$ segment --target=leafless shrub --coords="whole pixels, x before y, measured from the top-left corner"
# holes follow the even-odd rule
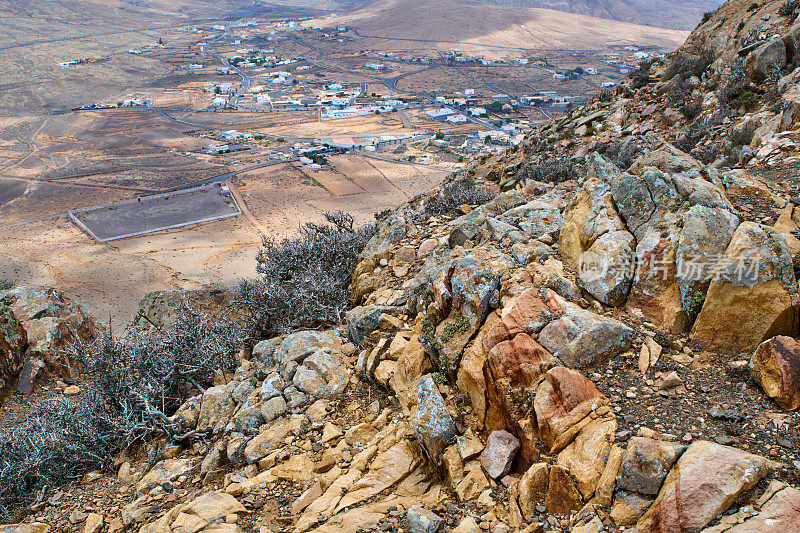
[[[72,347],[73,355],[91,380],[78,398],[58,396],[47,398],[36,404],[23,422],[4,427],[0,434],[0,515],[7,518],[15,507],[42,499],[51,489],[80,478],[86,471],[105,467],[116,452],[154,436],[175,437],[176,429],[168,418],[194,390],[210,386],[216,373],[232,371],[235,366],[233,352],[240,345],[235,331],[227,325],[212,325],[201,315],[186,308],[174,324],[161,329],[130,326],[122,337],[116,338],[109,333],[92,343],[78,343]]]
[[[116,417],[99,393],[91,393],[80,398],[55,397],[41,401],[20,424],[3,428],[0,436],[0,518],[8,519],[14,509],[22,505],[42,500],[51,489],[79,479],[85,472],[106,466],[113,453],[118,449],[119,434],[116,425]]]
[[[496,194],[493,190],[476,184],[470,177],[461,177],[451,182],[447,183],[435,194],[429,197],[424,203],[424,209],[421,216],[421,220],[426,220],[432,216],[437,216],[451,212],[459,206],[464,204],[473,205],[481,205],[495,198]]]
[[[7,290],[13,287],[13,283],[9,280],[5,279],[0,279],[0,290]]]
[[[621,142],[611,141],[597,146],[597,152],[604,155],[608,158],[619,168],[624,170],[630,167],[642,151],[642,148],[636,143],[635,139],[631,138]]]
[[[646,60],[639,63],[639,66],[629,74],[630,84],[632,89],[638,89],[646,86],[656,80],[651,77],[651,69],[653,64],[653,60]]]
[[[131,326],[120,339],[108,333],[90,345],[82,344],[75,347],[75,359],[85,367],[84,372],[92,378],[92,389],[100,393],[118,415],[117,424],[123,448],[155,435],[171,437],[174,429],[168,419],[194,390],[203,390],[213,382],[214,376],[235,369],[234,353],[242,342],[238,328],[226,321],[212,321],[187,307],[181,311],[174,323],[161,329],[139,326]]]
[[[234,292],[234,305],[241,309],[250,329],[258,336],[304,327],[314,327],[338,321],[348,306],[348,288],[360,254],[377,229],[374,224],[355,229],[352,216],[339,212],[325,214],[328,224],[305,224],[299,237],[280,241],[264,238],[262,247],[257,256],[257,271],[260,277],[242,281]]]
[[[779,8],[778,15],[790,17],[793,19],[797,17],[797,10],[800,5],[800,0],[785,0]]]
[[[707,139],[711,132],[710,128],[706,120],[704,120],[701,116],[692,123],[687,131],[678,138],[676,145],[679,149],[687,153],[691,153],[697,145]]]
[[[714,52],[706,51],[698,55],[681,52],[675,52],[670,56],[669,63],[662,78],[663,82],[671,79],[676,75],[680,75],[681,79],[685,80],[695,76],[701,76],[714,61]]]
[[[526,179],[544,182],[553,182],[560,183],[578,178],[578,169],[574,163],[568,158],[552,158],[530,164],[524,167],[523,171]]]

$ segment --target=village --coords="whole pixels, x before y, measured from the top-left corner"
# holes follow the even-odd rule
[[[193,94],[191,107],[197,112],[259,115],[270,121],[303,126],[279,133],[255,130],[200,131],[196,134],[210,142],[197,152],[218,156],[255,149],[272,158],[299,158],[312,170],[320,170],[319,158],[332,150],[354,150],[372,153],[385,152],[393,159],[422,164],[443,164],[454,167],[474,154],[495,154],[519,143],[534,125],[561,117],[568,109],[624,79],[641,61],[660,56],[659,51],[635,46],[621,46],[614,50],[578,52],[554,51],[521,51],[502,57],[473,54],[458,50],[383,50],[359,47],[359,32],[344,25],[332,29],[314,26],[321,21],[302,19],[272,22],[254,20],[179,29],[186,35],[170,45],[152,44],[127,52],[134,55],[167,55],[179,73],[176,86],[163,88],[166,94]],[[144,91],[129,94],[120,101],[87,104],[83,109],[126,107],[159,107],[158,98]],[[359,119],[353,131],[343,131],[337,122]],[[448,74],[458,72],[463,81],[457,85]]]

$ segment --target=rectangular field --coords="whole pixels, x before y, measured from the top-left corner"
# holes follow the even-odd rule
[[[103,242],[141,235],[234,216],[241,214],[241,210],[225,185],[216,183],[200,187],[138,198],[94,207],[69,211],[70,218],[83,230],[99,242]]]

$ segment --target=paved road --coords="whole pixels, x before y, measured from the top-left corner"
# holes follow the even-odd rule
[[[219,60],[225,67],[234,71],[242,78],[242,84],[235,94],[228,99],[227,107],[236,108],[239,98],[251,87],[251,78],[244,73],[244,71],[237,66],[230,63],[228,59],[216,53],[207,50],[207,46],[217,42],[230,35],[230,29],[235,23],[227,25],[223,34],[216,38],[200,45],[200,51]]]

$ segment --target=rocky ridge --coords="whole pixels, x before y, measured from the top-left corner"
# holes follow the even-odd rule
[[[238,369],[184,403],[171,419],[190,439],[149,443],[144,450],[115,458],[113,475],[96,471],[28,508],[22,521],[5,531],[408,531],[412,532],[543,531],[793,531],[800,525],[800,460],[796,407],[800,406],[800,298],[796,273],[799,213],[794,168],[790,105],[769,105],[730,112],[688,153],[676,147],[693,126],[666,95],[679,83],[703,100],[701,116],[719,113],[718,88],[730,57],[742,57],[749,66],[747,90],[766,91],[756,73],[760,58],[782,46],[787,58],[795,41],[788,18],[777,13],[782,2],[766,2],[754,8],[732,0],[693,34],[682,53],[704,46],[727,24],[759,25],[766,36],[742,52],[739,41],[721,44],[696,80],[664,76],[674,58],[648,67],[646,82],[636,76],[607,101],[597,100],[533,134],[524,145],[499,158],[477,162],[470,176],[480,183],[496,183],[502,192],[489,202],[430,217],[425,209],[435,192],[399,206],[380,220],[378,231],[362,254],[351,284],[352,308],[341,325],[323,331],[299,331],[262,341],[239,354]],[[35,328],[19,303],[3,314],[1,346],[16,369]],[[757,125],[747,151],[741,145],[736,158],[708,156],[744,124]],[[561,158],[576,169],[565,179],[548,179],[540,170],[545,159]],[[49,294],[41,289],[14,289],[15,294]],[[160,299],[150,298],[148,316],[166,316],[152,309]],[[794,77],[783,80],[787,99]],[[42,354],[62,353],[57,343]]]

